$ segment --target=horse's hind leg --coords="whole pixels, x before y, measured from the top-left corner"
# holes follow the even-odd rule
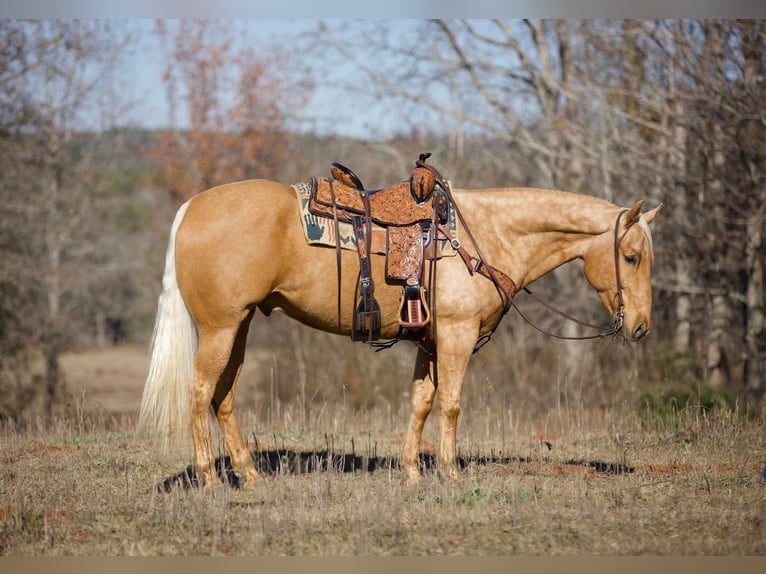
[[[244,485],[253,484],[259,477],[251,456],[248,450],[233,411],[236,386],[244,359],[247,334],[252,312],[240,326],[236,336],[228,364],[219,382],[214,394],[212,404],[231,457],[233,468]]]
[[[246,450],[236,422],[231,412],[234,394],[234,383],[241,367],[244,350],[244,342],[250,317],[249,313],[242,321],[232,327],[220,328],[201,328],[199,334],[199,343],[194,365],[194,382],[192,404],[192,434],[194,445],[196,472],[206,487],[220,485],[220,479],[216,474],[209,415],[211,405],[215,407],[218,418],[228,446],[232,451],[232,459],[236,465],[243,466],[243,454]],[[245,473],[250,479],[255,471],[251,460],[252,473]]]

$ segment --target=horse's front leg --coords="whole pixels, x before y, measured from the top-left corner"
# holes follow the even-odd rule
[[[406,477],[406,481],[410,484],[415,484],[421,480],[421,475],[419,469],[419,447],[425,422],[432,409],[436,389],[433,381],[434,357],[419,348],[417,355],[411,390],[411,413],[403,447],[401,461],[401,465]]]
[[[440,433],[437,457],[437,467],[441,476],[454,481],[459,479],[457,460],[457,424],[461,406],[461,399],[465,373],[477,339],[478,328],[472,324],[443,322],[439,324],[438,332],[437,363],[438,371],[437,388],[440,416],[439,427]]]
[[[431,355],[420,349],[418,351],[411,390],[411,412],[401,459],[401,465],[408,483],[413,484],[421,480],[419,469],[419,447],[425,422],[432,409],[437,391],[440,408],[440,436],[437,462],[440,474],[454,481],[459,478],[457,463],[456,434],[464,376],[475,344],[477,329],[474,325],[440,323],[439,330],[438,356]],[[438,390],[433,376],[438,364]]]

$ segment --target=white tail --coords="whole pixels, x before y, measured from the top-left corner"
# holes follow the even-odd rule
[[[190,202],[186,202],[178,210],[171,229],[162,284],[162,291],[159,299],[151,345],[151,356],[148,376],[144,387],[138,425],[139,431],[148,433],[160,439],[163,448],[167,449],[171,442],[190,433],[193,364],[197,346],[197,330],[180,292],[177,282],[175,262],[175,242],[177,232]]]

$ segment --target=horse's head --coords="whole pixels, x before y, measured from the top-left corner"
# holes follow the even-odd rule
[[[616,320],[621,322],[624,335],[628,340],[638,340],[648,334],[652,326],[651,316],[652,304],[651,271],[654,257],[651,232],[649,225],[660,209],[662,205],[642,215],[641,210],[644,201],[639,201],[631,209],[622,211],[613,223],[610,231],[599,236],[584,256],[584,271],[587,279],[597,292],[603,304]]]

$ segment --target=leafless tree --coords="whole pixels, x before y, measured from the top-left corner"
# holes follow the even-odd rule
[[[1,21],[0,26],[0,203],[0,282],[3,328],[0,336],[2,367],[0,383],[20,386],[19,358],[41,348],[45,364],[42,389],[45,414],[50,414],[61,393],[62,377],[59,362],[61,352],[76,343],[82,331],[91,328],[98,295],[122,282],[126,276],[113,259],[115,245],[105,227],[113,220],[105,215],[107,204],[114,199],[113,149],[120,139],[111,129],[121,110],[114,73],[120,54],[120,35],[112,24],[95,21]],[[6,406],[5,416],[14,416],[23,405]]]
[[[392,102],[391,115],[412,126],[425,121],[442,127],[442,137],[451,141],[456,133],[465,130],[494,142],[493,151],[513,148],[515,166],[526,166],[532,185],[560,187],[626,203],[641,197],[667,205],[656,235],[657,256],[658,337],[667,341],[686,368],[715,386],[725,386],[761,399],[764,392],[764,317],[763,252],[764,202],[762,166],[766,156],[764,132],[766,41],[762,21],[707,20],[628,21],[446,21],[423,22],[406,30],[379,23],[343,28],[322,24],[322,39],[330,61],[345,72],[336,80],[350,90]],[[564,278],[558,289],[572,299]],[[378,52],[389,56],[372,60],[368,54]],[[345,71],[348,64],[356,65],[356,75]],[[480,166],[488,153],[473,158]]]

